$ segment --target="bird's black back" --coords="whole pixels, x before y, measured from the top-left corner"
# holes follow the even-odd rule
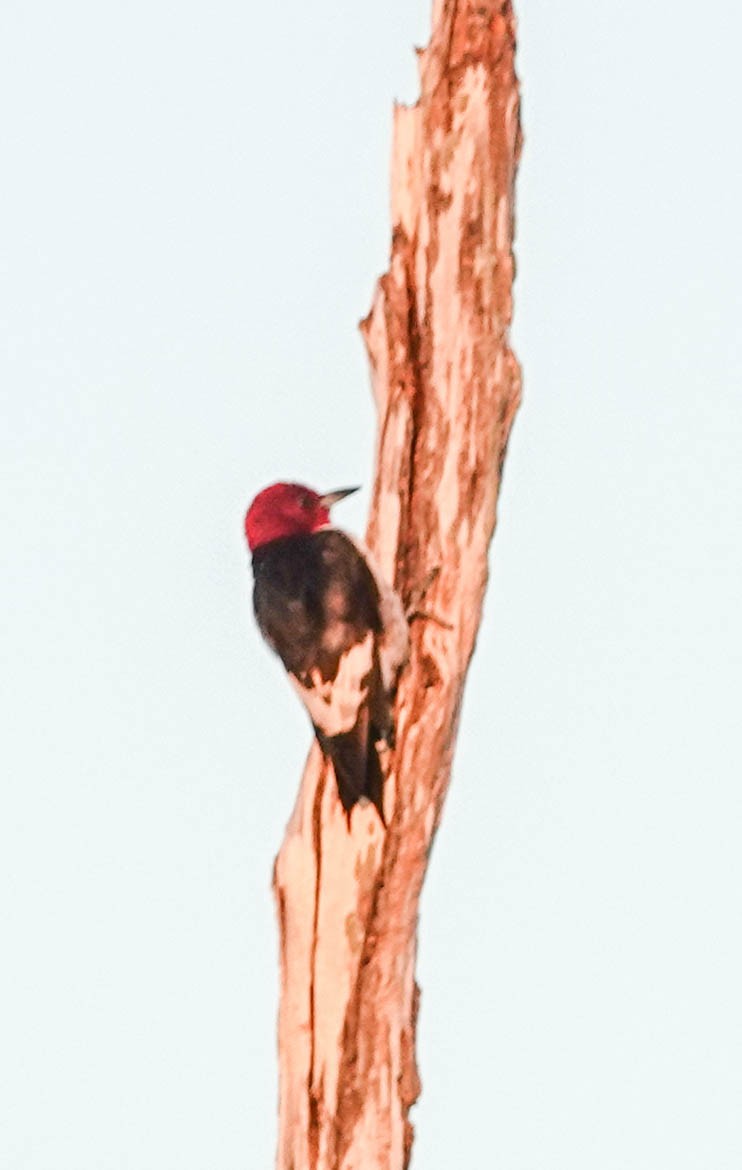
[[[254,590],[253,599],[256,618],[262,633],[278,654],[287,670],[301,678],[317,667],[326,681],[335,677],[342,654],[365,637],[369,630],[378,633],[381,629],[378,588],[366,561],[350,539],[336,529],[322,529],[316,533],[280,538],[258,548],[253,552]]]

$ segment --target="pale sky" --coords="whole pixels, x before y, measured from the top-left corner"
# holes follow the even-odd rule
[[[262,1170],[273,1163],[276,1123],[277,936],[268,882],[310,739],[306,718],[253,627],[241,515],[264,483],[292,476],[324,490],[360,481],[367,489],[343,505],[342,522],[361,533],[369,500],[374,418],[362,345],[355,327],[388,260],[388,167],[392,101],[416,96],[414,45],[428,39],[428,0],[381,0],[373,5],[196,3],[5,2],[0,11],[0,369],[4,626],[0,683],[0,1169],[5,1170]],[[704,5],[528,0],[518,7],[525,148],[518,185],[515,345],[524,368],[525,393],[508,454],[486,611],[468,689],[450,795],[422,904],[416,1170],[738,1170],[742,1163],[742,922],[741,311],[739,11],[729,0]]]

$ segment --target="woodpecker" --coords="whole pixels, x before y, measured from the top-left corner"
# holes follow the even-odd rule
[[[330,525],[330,507],[359,489],[349,488],[322,494],[300,484],[279,482],[264,489],[254,498],[245,516],[245,534],[252,557],[254,580],[253,604],[257,623],[266,642],[279,655],[293,686],[308,711],[320,747],[333,766],[340,800],[350,829],[351,809],[364,797],[374,804],[384,824],[383,777],[378,748],[393,741],[391,706],[399,672],[407,657],[409,636],[405,612],[397,593],[382,579],[367,554],[349,535]]]

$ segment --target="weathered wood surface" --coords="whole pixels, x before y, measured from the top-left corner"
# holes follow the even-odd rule
[[[503,460],[520,393],[520,370],[507,341],[512,308],[514,181],[520,142],[518,85],[514,70],[515,26],[510,3],[436,1],[430,45],[420,54],[421,97],[415,107],[396,107],[392,175],[392,245],[389,271],[378,283],[370,314],[362,324],[378,411],[377,469],[367,541],[381,568],[407,601],[437,571],[421,606],[451,625],[422,617],[412,622],[412,656],[401,680],[397,704],[397,738],[385,790],[386,832],[372,807],[355,808],[349,834],[329,771],[313,747],[273,875],[281,942],[279,1170],[402,1170],[409,1162],[412,1138],[409,1110],[419,1094],[415,1039],[418,993],[415,981],[416,931],[420,892],[448,781],[464,683],[480,620]]]

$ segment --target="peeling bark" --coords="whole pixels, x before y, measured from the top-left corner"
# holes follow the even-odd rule
[[[281,942],[279,1170],[401,1170],[409,1164],[413,1133],[408,1113],[421,1091],[414,1049],[419,993],[415,980],[416,928],[421,887],[447,787],[465,677],[476,639],[487,576],[487,557],[508,435],[520,398],[520,370],[508,343],[513,273],[513,188],[520,143],[518,86],[514,70],[515,28],[510,2],[435,0],[431,42],[420,55],[421,96],[416,106],[395,108],[392,178],[392,244],[389,271],[379,281],[368,317],[362,323],[378,411],[377,470],[367,542],[382,571],[408,602],[435,572],[423,606],[451,626],[423,617],[413,622],[411,659],[402,676],[396,706],[397,745],[389,757],[385,790],[386,832],[372,806],[355,808],[349,833],[327,765],[314,745],[274,872]]]

